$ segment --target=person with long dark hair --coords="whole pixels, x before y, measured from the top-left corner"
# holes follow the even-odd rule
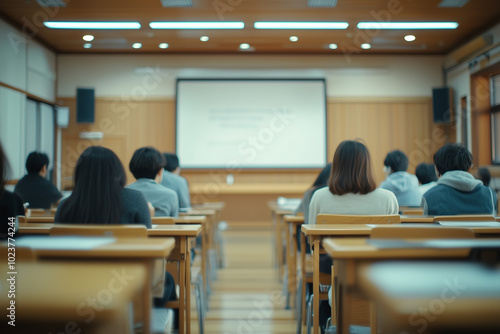
[[[66,199],[62,200],[57,210],[55,217],[55,223],[94,224],[141,224],[151,229],[151,218],[148,205],[142,193],[136,190],[124,188],[126,181],[126,175],[122,164],[114,152],[110,149],[98,146],[90,146],[80,156],[76,165],[74,177],[74,188],[71,195]],[[164,284],[163,295],[154,299],[154,307],[163,307],[167,301],[176,299],[175,284],[173,276],[166,272]]]
[[[142,194],[138,191],[124,188],[126,181],[126,175],[122,164],[114,152],[109,149],[98,146],[91,146],[82,153],[77,162],[74,177],[74,188],[71,195],[59,204],[55,217],[55,222],[86,224],[142,224],[149,228],[151,227],[151,219],[147,202]]]
[[[25,215],[23,204],[19,196],[5,189],[5,186],[9,169],[9,164],[5,153],[0,142],[0,221],[0,228],[1,226],[0,235],[0,239],[6,239],[10,221],[9,218],[14,218],[19,215]]]

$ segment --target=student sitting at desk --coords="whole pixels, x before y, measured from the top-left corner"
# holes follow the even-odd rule
[[[370,215],[379,215],[398,214],[399,207],[396,197],[392,192],[376,187],[373,174],[371,158],[367,147],[359,141],[344,141],[339,144],[334,155],[333,159],[331,176],[327,187],[317,190],[312,197],[309,208],[309,223],[314,225],[318,214]],[[325,254],[320,254],[320,258],[319,271],[327,273],[331,272],[332,259]],[[330,314],[322,307],[321,314]],[[331,292],[330,295],[330,305],[331,303]]]
[[[151,203],[155,210],[155,216],[178,217],[179,210],[178,197],[176,192],[161,185],[164,171],[164,158],[162,154],[153,147],[143,147],[135,151],[129,163],[129,169],[137,180],[126,188],[138,190],[143,194],[147,201]]]
[[[434,156],[434,161],[438,174],[439,178],[436,186],[425,193],[422,200],[423,211],[424,215],[449,215],[472,214],[482,214],[495,215],[497,199],[496,194],[480,180],[475,179],[468,171],[472,165],[473,158],[471,153],[463,146],[459,144],[447,144],[438,150]]]
[[[162,178],[161,184],[166,187],[173,190],[177,193],[179,201],[179,209],[187,210],[191,207],[189,187],[186,179],[180,175],[180,171],[179,160],[177,155],[173,153],[163,153],[165,160],[163,179]]]
[[[380,184],[380,188],[386,189],[394,193],[398,201],[399,206],[420,206],[422,197],[418,187],[418,180],[416,176],[409,173],[407,171],[409,164],[409,160],[405,153],[399,150],[395,150],[387,154],[387,155],[384,161],[384,168],[386,175],[386,179]]]
[[[106,148],[98,146],[91,146],[82,153],[77,162],[74,175],[74,190],[68,198],[62,200],[58,208],[54,219],[55,223],[98,224],[141,224],[151,229],[151,219],[147,202],[141,192],[131,189],[124,188],[126,181],[126,175],[122,164],[114,152]],[[163,292],[163,296],[154,299],[155,307],[163,307],[167,301],[176,299],[174,278],[166,272]]]
[[[422,195],[430,189],[437,185],[437,176],[435,168],[433,164],[421,163],[416,168],[415,173],[418,179],[419,183],[419,190]]]
[[[310,188],[306,190],[304,194],[301,202],[299,206],[295,209],[294,214],[303,213],[304,217],[304,224],[308,224],[309,214],[309,207],[311,199],[314,194],[317,190],[327,186],[331,174],[332,164],[330,163],[323,168]],[[300,225],[299,225],[296,232],[297,238],[297,242],[298,250],[300,251],[301,244],[300,241]],[[310,248],[308,244],[307,245],[306,253],[310,253]]]
[[[0,220],[1,218],[0,227],[0,239],[7,239],[9,228],[9,218],[15,217],[19,215],[24,215],[24,209],[22,201],[16,194],[6,190],[5,187],[7,172],[9,168],[9,164],[5,154],[2,147],[0,142]]]
[[[26,161],[26,169],[28,174],[21,178],[13,191],[21,198],[24,203],[29,203],[29,208],[50,209],[51,204],[58,202],[62,196],[56,186],[46,179],[48,172],[49,158],[45,153],[41,153],[34,151],[29,154]]]

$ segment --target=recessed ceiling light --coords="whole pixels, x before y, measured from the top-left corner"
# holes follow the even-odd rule
[[[200,41],[205,42],[206,42],[210,39],[209,38],[208,36],[201,36],[200,39]]]
[[[254,29],[346,29],[349,24],[345,22],[254,22]]]
[[[372,46],[368,43],[363,43],[362,45],[361,43],[361,48],[364,49],[370,49],[371,47]]]
[[[164,22],[150,22],[149,25],[152,29],[244,29],[244,22],[170,22],[166,21]]]
[[[250,45],[247,43],[244,43],[240,44],[239,48],[243,50],[246,50],[250,48]]]
[[[133,43],[132,46],[134,49],[140,49],[142,46],[142,44],[140,43]]]
[[[94,40],[94,36],[92,35],[84,35],[83,38],[84,41],[88,41],[89,42],[93,40]]]
[[[159,46],[159,48],[163,49],[167,49],[169,46],[169,44],[167,43],[160,43]]]
[[[459,26],[457,22],[359,22],[357,26],[358,29],[455,29]]]
[[[404,39],[409,42],[411,42],[415,40],[417,38],[413,35],[408,35],[404,36]]]
[[[328,45],[329,49],[337,49],[338,48],[337,44],[333,43],[332,43]]]
[[[52,21],[48,21],[43,24],[48,28],[57,29],[138,29],[142,26],[137,22],[64,22]]]
[[[296,36],[290,36],[289,39],[291,42],[297,42],[298,41],[298,37]]]
[[[87,49],[88,49],[92,47],[92,44],[90,43],[86,43],[82,46]]]

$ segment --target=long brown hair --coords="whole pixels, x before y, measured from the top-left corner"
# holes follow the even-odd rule
[[[366,194],[376,189],[376,185],[373,174],[371,158],[368,149],[362,142],[348,140],[340,143],[336,150],[333,160],[331,177],[329,183],[330,192],[337,195],[342,195],[348,193],[355,193]]]

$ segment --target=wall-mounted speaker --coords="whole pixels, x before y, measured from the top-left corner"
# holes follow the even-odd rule
[[[447,87],[441,88],[435,88],[432,90],[433,104],[433,119],[434,123],[453,123],[452,93],[451,88]]]
[[[95,93],[94,89],[84,88],[77,88],[77,115],[76,120],[77,118],[77,123],[93,123],[95,119]]]

